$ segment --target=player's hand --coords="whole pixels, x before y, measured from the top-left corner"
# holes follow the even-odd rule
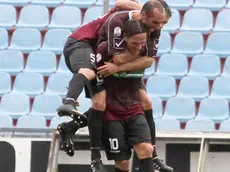
[[[108,62],[105,62],[105,65],[102,66],[98,68],[98,72],[97,73],[98,75],[106,77],[116,73],[118,72],[118,66],[116,64]]]

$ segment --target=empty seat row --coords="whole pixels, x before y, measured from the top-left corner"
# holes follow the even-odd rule
[[[82,16],[81,11],[79,8],[71,6],[62,6],[55,8],[53,12],[51,17],[51,21],[48,20],[50,20],[49,11],[45,6],[33,5],[23,7],[20,13],[18,21],[17,20],[17,14],[16,10],[13,6],[9,5],[0,5],[0,27],[2,27],[8,29],[12,29],[13,27],[22,28],[35,28],[41,30],[46,29],[44,28],[53,29],[59,28],[66,29],[75,30],[82,25]],[[88,9],[87,9],[84,16],[83,23],[86,23],[102,15],[103,13],[103,8],[101,7],[92,7]]]

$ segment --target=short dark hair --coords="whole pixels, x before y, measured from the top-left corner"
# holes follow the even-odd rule
[[[153,16],[153,9],[157,9],[161,12],[165,12],[165,10],[162,4],[163,3],[161,3],[157,0],[150,0],[146,2],[143,6],[141,10],[141,12],[144,12],[148,17]]]
[[[156,0],[159,1],[161,3],[164,8],[165,12],[166,12],[167,16],[171,17],[172,16],[172,12],[171,9],[165,0]]]
[[[136,34],[147,33],[147,29],[145,25],[140,21],[132,20],[130,20],[125,23],[125,28],[124,32],[126,37],[130,37],[135,35]]]

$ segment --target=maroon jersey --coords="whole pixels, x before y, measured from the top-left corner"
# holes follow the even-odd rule
[[[132,20],[132,12],[134,11],[124,11],[120,12],[117,12],[111,15],[104,25],[102,27],[100,32],[100,36],[97,44],[101,44],[100,43],[108,40],[108,49],[109,55],[113,56],[117,54],[121,53],[125,50],[124,41],[124,37],[123,39],[124,33],[125,24],[128,20]],[[158,46],[160,34],[161,30],[155,30],[149,34],[147,39],[147,43],[146,47],[148,50],[146,55],[152,57],[156,56],[158,50]]]
[[[87,41],[93,45],[93,44],[97,43],[98,36],[102,25],[103,25],[109,16],[117,10],[114,8],[107,13],[102,16],[101,16],[95,20],[86,24],[82,26],[70,35],[71,38],[82,41]]]
[[[104,87],[106,91],[106,108],[104,118],[105,121],[113,121],[124,120],[134,115],[144,115],[142,107],[140,103],[139,94],[139,90],[141,82],[141,79],[137,78],[118,78],[111,76],[109,77],[104,78]],[[103,65],[105,61],[111,61],[113,57],[108,54],[108,42],[104,42],[98,46],[97,51],[96,59],[97,63],[97,67],[99,67]]]

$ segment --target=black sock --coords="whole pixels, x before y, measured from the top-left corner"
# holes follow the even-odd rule
[[[155,145],[156,143],[156,133],[155,122],[153,118],[152,109],[148,110],[146,110],[144,111],[146,119],[148,123],[150,130],[151,137],[152,143],[152,145]],[[153,158],[157,157],[156,149],[154,146],[153,157]]]
[[[83,74],[79,73],[77,74],[75,74],[72,78],[69,83],[68,91],[66,96],[67,100],[64,103],[66,104],[71,102],[68,101],[72,99],[71,98],[75,100],[77,100],[77,99],[81,93],[85,85],[87,84],[88,80]]]
[[[85,113],[84,111],[84,115],[88,118],[91,108],[89,108]]]
[[[115,166],[115,171],[113,172],[128,172],[128,170],[124,170],[126,171],[116,168]]]
[[[132,172],[139,172],[139,164],[140,162],[138,157],[135,151],[133,152],[134,154],[133,153],[132,167]]]
[[[101,111],[94,109],[91,108],[88,118],[88,124],[90,139],[91,155],[91,159],[93,160],[99,158],[101,158],[100,151],[101,142],[102,134],[103,119],[104,111]]]
[[[152,158],[147,158],[145,159],[141,159],[140,162],[139,168],[139,172],[153,172],[154,170],[153,165]]]

